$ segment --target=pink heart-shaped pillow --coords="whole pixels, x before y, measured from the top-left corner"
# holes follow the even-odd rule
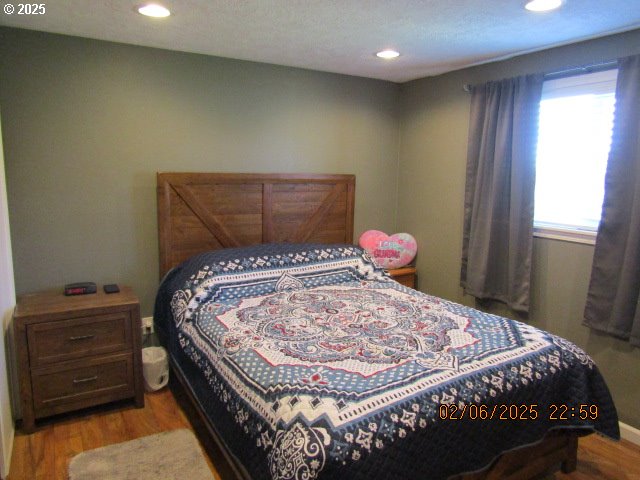
[[[415,238],[411,235],[407,233],[400,233],[389,236],[383,232],[375,230],[370,230],[363,233],[359,239],[359,245],[367,251],[373,258],[376,264],[386,269],[392,269],[401,267],[410,263],[414,258],[417,252],[417,244]]]

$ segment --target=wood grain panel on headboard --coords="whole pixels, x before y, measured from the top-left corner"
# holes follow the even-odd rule
[[[160,278],[172,268],[195,254],[216,249],[274,242],[352,243],[355,189],[355,175],[188,173],[157,173],[158,224],[160,259]]]

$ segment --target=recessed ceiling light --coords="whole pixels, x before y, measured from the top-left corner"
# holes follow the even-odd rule
[[[377,57],[385,59],[392,59],[397,57],[400,56],[400,53],[394,50],[388,49],[377,52],[376,55]]]
[[[172,13],[168,9],[158,4],[151,3],[140,6],[136,10],[141,14],[147,16],[160,18],[161,17],[167,17]]]
[[[526,10],[537,12],[543,12],[552,10],[557,8],[561,6],[563,0],[530,0],[525,6]]]

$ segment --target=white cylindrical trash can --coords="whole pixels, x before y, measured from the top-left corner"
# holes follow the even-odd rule
[[[169,378],[168,359],[166,350],[162,347],[147,347],[142,349],[143,374],[146,391],[156,391],[167,385]]]

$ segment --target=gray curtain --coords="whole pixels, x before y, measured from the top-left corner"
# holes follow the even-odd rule
[[[619,60],[619,69],[616,90],[616,103],[612,141],[605,179],[605,191],[602,214],[597,237],[590,283],[584,317],[584,325],[629,341],[632,345],[640,346],[640,55]]]
[[[481,299],[492,299],[502,301],[517,311],[528,312],[530,283],[535,181],[535,164],[539,111],[543,80],[543,75],[528,75],[472,87],[471,111],[466,180],[461,285],[467,293]]]

